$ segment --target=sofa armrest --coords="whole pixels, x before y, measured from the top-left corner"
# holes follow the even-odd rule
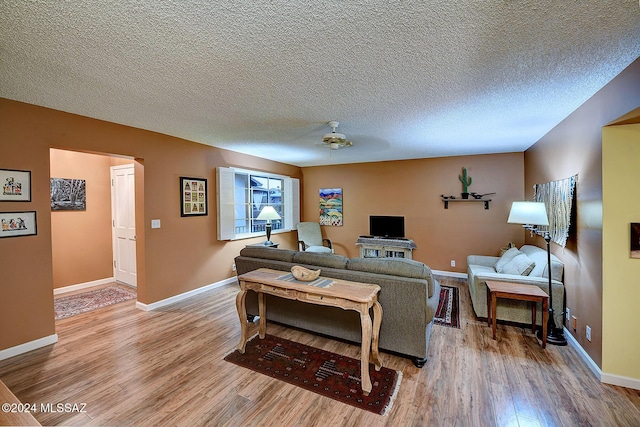
[[[480,265],[488,267],[493,267],[500,258],[494,256],[472,255],[467,256],[467,265]]]

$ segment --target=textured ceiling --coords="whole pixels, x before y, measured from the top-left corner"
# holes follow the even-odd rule
[[[43,1],[1,0],[0,5],[0,97],[12,99],[185,138],[194,141],[300,166],[519,151],[525,150],[640,56],[640,7],[637,0],[403,1],[342,0],[305,2],[280,0],[245,2],[230,0],[132,1]],[[320,144],[329,120],[339,120],[338,132],[345,133],[355,146],[333,152]]]

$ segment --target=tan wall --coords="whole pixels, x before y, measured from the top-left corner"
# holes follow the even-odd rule
[[[303,221],[318,221],[319,188],[343,188],[343,227],[323,226],[323,235],[331,239],[337,253],[352,257],[359,256],[359,250],[355,245],[358,236],[369,234],[369,215],[405,215],[405,234],[415,241],[418,249],[413,252],[413,257],[436,270],[466,272],[466,256],[471,254],[498,255],[499,249],[511,241],[521,245],[525,237],[521,227],[506,223],[512,200],[523,200],[524,177],[522,153],[499,154],[354,164],[303,168]],[[473,180],[469,190],[480,194],[494,192],[489,210],[485,210],[482,203],[453,203],[445,210],[440,194],[461,196],[462,184],[457,177],[465,166]],[[449,266],[452,259],[456,261],[456,267]]]
[[[603,128],[603,301],[603,340],[603,372],[622,377],[640,379],[640,339],[638,339],[640,299],[640,259],[630,258],[630,222],[640,222],[640,199],[637,195],[636,183],[634,179],[640,169],[640,124],[619,126],[611,126]]]
[[[53,287],[58,288],[113,277],[112,259],[110,171],[111,157],[63,150],[50,149],[50,171],[52,178],[69,178],[86,180],[86,211],[51,211],[53,274]]]
[[[159,134],[0,98],[0,148],[0,168],[32,170],[32,202],[0,202],[0,211],[37,210],[38,235],[0,240],[0,350],[54,334],[55,328],[53,315],[52,220],[49,198],[50,148],[63,149],[92,153],[125,155],[136,159],[136,203],[138,279],[138,301],[148,304],[232,277],[231,265],[233,258],[245,244],[258,242],[260,238],[231,242],[216,241],[215,167],[220,166],[235,166],[267,171],[300,178],[302,172],[299,168],[211,147]],[[192,176],[208,178],[209,190],[209,215],[205,217],[180,218],[179,176]],[[295,248],[296,232],[276,235],[282,247]],[[162,219],[162,229],[150,229],[150,219]]]
[[[567,307],[578,320],[577,332],[570,332],[598,366],[602,367],[603,286],[602,271],[602,127],[637,107],[640,99],[640,58],[631,65],[533,146],[525,152],[525,186],[527,199],[533,199],[533,184],[548,182],[578,174],[577,193],[577,233],[570,237],[565,250],[552,243],[552,252],[565,263],[565,291]],[[585,325],[591,326],[592,341],[585,340]],[[537,238],[529,241],[544,247],[544,242]]]

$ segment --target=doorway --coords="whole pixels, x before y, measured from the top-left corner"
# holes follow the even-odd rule
[[[54,294],[64,293],[120,281],[130,286],[137,286],[136,280],[132,280],[132,274],[137,275],[135,241],[145,236],[136,235],[135,231],[129,228],[128,232],[133,237],[132,244],[128,251],[133,261],[124,262],[121,253],[118,263],[114,264],[117,255],[114,249],[113,232],[115,221],[112,210],[111,189],[111,167],[118,167],[126,165],[141,172],[140,163],[132,158],[106,154],[97,154],[58,149],[50,149],[51,177],[81,179],[86,181],[86,211],[53,211],[51,217]],[[123,279],[116,279],[114,265],[126,266],[130,277]],[[127,214],[130,222],[135,220],[136,203],[130,202],[131,209]],[[135,181],[132,175],[127,178],[132,195]],[[142,173],[137,179],[143,179]]]

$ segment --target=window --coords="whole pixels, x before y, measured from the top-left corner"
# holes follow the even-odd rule
[[[264,234],[266,221],[256,219],[263,208],[268,205],[272,206],[281,217],[281,220],[272,220],[272,229],[274,233],[293,230],[299,221],[299,180],[284,176],[255,171],[232,168],[218,167],[217,172],[218,221],[218,240],[232,240],[253,237]]]

